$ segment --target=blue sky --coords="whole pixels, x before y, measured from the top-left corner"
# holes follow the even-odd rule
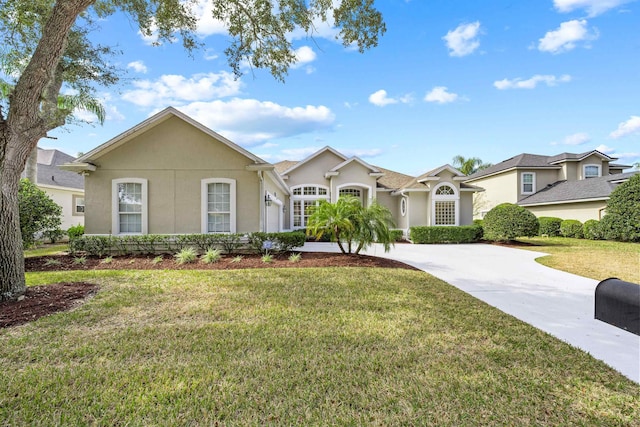
[[[291,35],[300,60],[281,84],[264,71],[247,69],[242,79],[234,80],[223,53],[228,40],[224,27],[207,16],[207,1],[201,1],[199,33],[206,47],[190,58],[178,44],[152,47],[124,16],[114,16],[103,22],[95,40],[121,49],[124,53],[114,59],[127,71],[120,85],[99,92],[109,115],[104,125],[73,125],[50,134],[57,139],[44,139],[39,146],[59,149],[73,155],[89,151],[169,105],[175,107],[270,162],[301,159],[328,144],[348,155],[357,155],[372,164],[415,175],[449,162],[456,154],[479,157],[492,164],[521,153],[550,154],[597,149],[620,159],[618,163],[631,164],[640,160],[640,0],[547,0],[525,1],[377,0],[388,29],[377,47],[362,54],[335,41],[336,30],[329,25],[319,25],[312,39],[301,33]]]

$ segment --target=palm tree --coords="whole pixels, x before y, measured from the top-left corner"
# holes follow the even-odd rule
[[[358,253],[374,242],[383,243],[385,251],[389,251],[393,240],[390,229],[394,226],[391,212],[385,207],[374,201],[369,207],[363,207],[359,199],[352,196],[342,196],[334,203],[323,201],[315,208],[309,219],[307,226],[307,234],[319,239],[326,234],[330,237],[330,240],[336,242],[343,254]],[[351,252],[355,244],[357,244],[355,252]]]
[[[490,163],[484,163],[480,158],[476,157],[465,158],[464,156],[460,155],[456,155],[453,159],[453,166],[461,172],[466,175],[470,175],[480,170],[485,169],[493,165]]]

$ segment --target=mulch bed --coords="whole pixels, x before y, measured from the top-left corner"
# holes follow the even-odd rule
[[[26,272],[42,272],[84,270],[186,270],[192,269],[205,270],[223,270],[257,268],[298,268],[321,267],[366,267],[416,269],[399,261],[363,255],[350,255],[304,252],[299,262],[294,263],[288,260],[288,255],[274,256],[272,263],[264,263],[259,255],[246,255],[238,262],[232,262],[233,257],[226,256],[216,263],[205,264],[201,262],[177,264],[171,255],[164,256],[161,262],[154,262],[154,256],[114,256],[111,262],[105,263],[102,258],[87,257],[84,263],[79,263],[78,258],[67,255],[60,255],[25,258],[25,268]],[[4,328],[28,323],[46,315],[70,309],[80,304],[99,289],[97,285],[83,282],[75,282],[29,287],[21,300],[0,302],[0,328]]]

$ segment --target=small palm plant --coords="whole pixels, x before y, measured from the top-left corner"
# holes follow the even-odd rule
[[[301,259],[301,253],[293,253],[289,256],[288,260],[293,263],[298,263]]]

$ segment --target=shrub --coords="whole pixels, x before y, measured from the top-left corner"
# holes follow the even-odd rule
[[[591,219],[586,221],[583,225],[583,234],[584,238],[592,240],[603,240],[603,234],[600,222],[597,220]]]
[[[67,230],[67,234],[70,240],[71,239],[77,238],[79,237],[83,235],[84,235],[84,226],[79,224],[78,225],[72,226]]]
[[[507,241],[512,240],[518,237],[532,237],[538,235],[539,224],[538,220],[533,213],[520,206],[509,203],[503,203],[490,210],[485,216],[483,221],[484,235],[485,239],[493,241]]]
[[[65,231],[59,228],[54,228],[44,231],[42,234],[44,238],[48,240],[51,244],[53,244],[60,240],[64,237],[65,233]]]
[[[557,217],[538,217],[539,227],[539,236],[555,237],[560,236],[561,232],[560,233],[561,224],[563,220]]]
[[[564,220],[561,222],[560,231],[562,236],[570,238],[583,238],[583,225],[580,221],[576,220]]]
[[[293,263],[298,263],[301,259],[301,253],[293,253],[289,256],[288,260]]]
[[[398,242],[402,241],[404,237],[403,234],[403,230],[399,229],[392,229],[394,230],[390,230],[391,237],[394,242]]]
[[[298,231],[292,232],[269,233],[259,232],[250,233],[248,236],[250,246],[254,252],[261,254],[267,251],[280,252],[289,252],[294,249],[304,245],[306,238],[305,233]]]
[[[602,230],[606,239],[623,241],[640,242],[640,174],[636,174],[613,190],[607,204],[606,213],[601,222]]]
[[[33,245],[37,234],[44,233],[51,231],[59,230],[61,222],[62,208],[58,205],[43,191],[27,179],[21,179],[19,188],[18,197],[20,228],[24,247],[28,247]]]
[[[470,225],[466,226],[418,226],[410,228],[410,236],[413,243],[418,244],[451,243],[470,243],[479,241],[482,237],[482,227],[477,225]]]
[[[192,247],[188,247],[183,249],[179,252],[174,255],[175,259],[178,264],[182,264],[195,262],[197,258],[197,253],[196,249]]]

